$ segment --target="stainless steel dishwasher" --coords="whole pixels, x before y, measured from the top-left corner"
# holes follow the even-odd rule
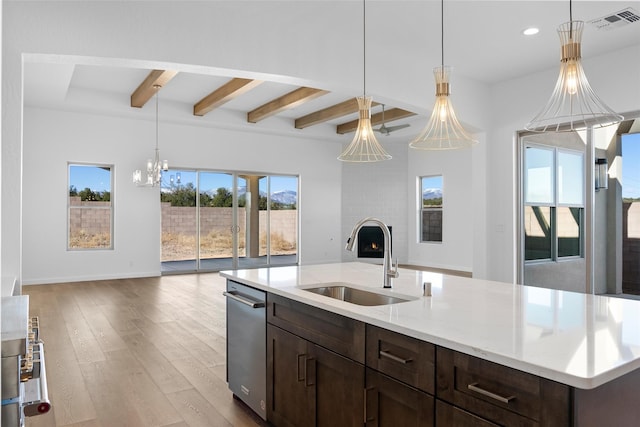
[[[223,293],[227,299],[227,379],[230,390],[266,421],[266,293],[227,279],[227,290]]]

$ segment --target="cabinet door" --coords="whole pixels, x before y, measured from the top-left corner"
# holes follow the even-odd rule
[[[267,418],[273,424],[279,426],[311,426],[313,421],[312,393],[314,381],[308,370],[309,366],[306,341],[275,326],[267,325]]]
[[[365,369],[363,365],[339,355],[322,347],[309,343],[310,357],[308,364],[309,377],[313,371],[315,387],[315,425],[319,427],[352,426],[362,427],[363,423],[364,397],[363,393],[365,377]]]
[[[437,400],[436,405],[436,427],[449,427],[453,426],[458,427],[499,427],[498,425],[490,422],[467,412],[450,404]]]
[[[379,426],[383,427],[387,426],[428,427],[434,426],[434,400],[432,396],[368,368],[366,372],[366,410],[365,414],[367,427]]]

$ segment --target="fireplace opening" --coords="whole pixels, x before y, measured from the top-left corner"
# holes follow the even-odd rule
[[[357,254],[358,258],[384,258],[384,236],[382,230],[376,226],[363,226],[358,233],[357,239],[358,247]],[[389,230],[391,235],[392,227],[388,226]]]

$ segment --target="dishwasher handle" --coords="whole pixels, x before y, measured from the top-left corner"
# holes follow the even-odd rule
[[[265,307],[265,302],[261,301],[255,301],[244,298],[238,295],[237,291],[225,291],[224,290],[223,295],[234,300],[249,306],[253,308],[261,308]]]

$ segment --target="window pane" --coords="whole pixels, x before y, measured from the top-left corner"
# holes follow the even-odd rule
[[[525,260],[532,260],[551,259],[552,255],[551,246],[551,233],[552,227],[551,216],[552,208],[548,207],[528,206],[524,206],[524,213],[525,247]]]
[[[69,198],[68,202],[69,210],[68,249],[107,249],[112,248],[112,214],[111,191],[111,166],[85,165],[73,165],[69,166]]]
[[[298,213],[297,209],[298,203],[298,177],[292,176],[270,176],[271,201],[270,224],[270,239],[271,261],[271,265],[295,264],[297,257],[297,235]]]
[[[422,242],[442,242],[442,209],[436,209],[430,210],[422,210]]]
[[[196,256],[197,252],[196,237],[196,171],[170,169],[162,174],[162,185],[160,194],[161,206],[162,241],[161,252],[161,259],[164,270],[172,271],[192,271],[196,269]]]
[[[553,170],[554,171],[553,150],[534,147],[526,147],[524,163],[524,171],[525,203],[540,203],[549,204],[554,203]]]
[[[577,208],[559,207],[557,210],[557,217],[556,222],[558,241],[558,257],[581,256],[581,234],[582,208]]]
[[[562,204],[583,205],[583,192],[584,186],[583,175],[583,169],[584,165],[582,153],[575,153],[558,151],[558,203]]]
[[[421,242],[442,242],[442,224],[443,213],[442,209],[443,203],[443,178],[440,174],[439,176],[421,177]]]
[[[199,205],[200,237],[200,249],[199,253],[201,270],[219,270],[233,268],[233,192],[233,175],[228,173],[207,172],[203,171],[199,173],[199,193],[200,201]]]

